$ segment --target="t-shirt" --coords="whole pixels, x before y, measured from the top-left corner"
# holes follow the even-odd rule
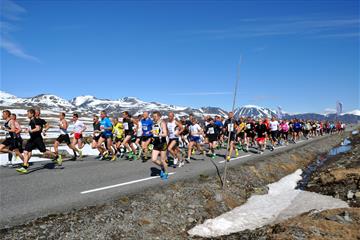
[[[100,122],[96,122],[98,123],[93,123],[93,130],[96,131],[100,131]],[[98,133],[93,134],[96,136],[97,136],[101,135]]]
[[[127,118],[123,120],[123,123],[125,135],[132,135],[134,134],[134,130],[133,129],[134,125],[131,119],[129,118]]]
[[[205,130],[206,136],[218,136],[218,135],[220,131],[219,127],[214,123],[213,124],[209,123],[206,127]]]
[[[200,125],[196,123],[197,124],[194,124],[189,127],[191,136],[200,136],[200,133],[201,129]]]
[[[142,131],[142,135],[145,136],[152,136],[152,131],[151,133],[153,123],[152,119],[148,118],[146,119],[142,119],[141,121]]]
[[[174,139],[179,137],[177,136],[178,134],[177,129],[178,131],[178,127],[175,120],[171,121],[173,122],[167,122],[168,135],[170,139]]]
[[[74,124],[73,131],[76,133],[81,133],[83,130],[85,126],[83,122],[79,120],[77,120]]]
[[[29,128],[32,130],[36,128],[36,126],[40,126],[41,130],[42,128],[42,122],[41,120],[37,118],[34,118],[30,120],[29,124]],[[30,137],[33,139],[38,138],[42,138],[41,131],[42,130],[35,132],[30,132]]]
[[[223,125],[223,123],[222,122],[218,120],[218,121],[213,122],[216,123],[214,124],[221,128]]]
[[[270,127],[271,131],[277,131],[278,129],[279,124],[278,121],[274,120],[276,121],[270,121]]]
[[[288,132],[289,128],[289,126],[287,122],[283,123],[280,125],[282,131],[284,132]]]
[[[245,130],[246,126],[245,122],[241,122],[239,125],[239,131],[243,133]]]
[[[39,122],[41,127],[41,131],[42,131],[44,127],[47,123],[44,119],[40,118],[37,118],[38,122]]]
[[[116,138],[120,139],[123,138],[124,131],[123,126],[123,124],[119,122],[117,124],[113,126],[113,132],[116,137]]]
[[[262,124],[256,126],[256,129],[255,127],[258,137],[261,138],[265,137],[265,133],[267,132],[267,128],[266,124],[262,123]]]
[[[112,125],[113,127],[112,123],[109,118],[106,117],[100,120],[100,130],[106,134],[110,134],[112,133]],[[110,128],[111,128],[111,129],[107,129]]]
[[[232,133],[235,132],[235,120],[228,119],[225,121],[224,128],[226,129],[227,133],[232,132]]]

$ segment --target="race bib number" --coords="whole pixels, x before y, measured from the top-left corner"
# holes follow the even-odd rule
[[[129,126],[127,122],[124,122],[123,125],[125,130],[129,130]]]
[[[147,126],[142,126],[143,131],[147,131]]]
[[[208,129],[208,134],[214,134],[215,132],[213,127],[212,127]]]
[[[228,124],[228,131],[231,132],[234,130],[234,124]]]
[[[154,135],[157,136],[158,136],[160,132],[160,128],[158,127],[154,127],[153,132]]]

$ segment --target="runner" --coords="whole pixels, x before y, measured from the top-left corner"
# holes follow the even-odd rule
[[[77,150],[79,151],[74,151],[75,158],[74,159],[75,161],[77,156],[76,153],[77,152],[79,153],[79,157],[81,161],[82,159],[82,150],[80,150],[84,147],[85,143],[83,141],[83,133],[86,129],[86,127],[83,122],[79,120],[79,115],[76,113],[74,113],[73,116],[72,121],[73,119],[73,131],[69,134],[72,135],[73,135],[72,145],[75,147],[77,144]]]
[[[114,137],[115,147],[119,155],[117,156],[120,157],[120,158],[124,156],[124,152],[125,152],[124,148],[122,145],[122,143],[124,139],[124,130],[123,123],[118,120],[118,118],[114,117],[113,119],[112,117],[113,129],[113,133]]]
[[[262,119],[259,119],[259,121],[255,128],[257,135],[256,141],[258,145],[258,150],[260,154],[264,154],[263,153],[265,149],[265,144],[267,132],[267,127],[265,123],[264,123]]]
[[[30,139],[27,141],[23,155],[24,155],[24,158],[23,163],[21,167],[16,169],[17,172],[24,174],[28,173],[29,163],[31,157],[33,149],[37,149],[44,154],[47,154],[55,159],[57,158],[56,154],[46,149],[42,136],[42,130],[43,123],[40,119],[35,117],[35,109],[31,109],[27,111],[27,115],[30,120],[29,125],[29,127],[25,132],[30,134]]]
[[[101,132],[100,128],[100,124],[99,117],[97,115],[93,115],[93,130],[92,139],[92,143],[91,145],[92,149],[97,149],[97,144],[100,137]],[[100,156],[102,156],[102,152],[100,152]]]
[[[297,119],[295,119],[293,125],[293,142],[295,143],[299,140],[302,128],[302,126],[299,120]],[[317,124],[317,131],[320,127],[321,126]]]
[[[284,141],[287,146],[288,144],[288,140],[289,128],[289,124],[286,120],[282,120],[281,124],[280,125],[281,137]]]
[[[228,117],[224,124],[224,132],[225,136],[230,138],[229,141],[228,151],[228,155],[226,156],[226,160],[229,162],[232,155],[232,151],[233,151],[235,147],[236,135],[236,127],[237,127],[233,112],[229,112]],[[235,149],[236,157],[238,156],[238,151],[239,150]]]
[[[201,140],[200,136],[203,134],[203,130],[202,129],[193,116],[191,119],[191,124],[189,128],[190,135],[189,139],[188,150],[188,155],[186,161],[188,163],[190,163],[190,158],[192,154],[192,149],[197,147],[203,153],[204,157],[206,154],[204,150],[202,148],[200,144],[200,140]]]
[[[249,117],[248,118],[246,124],[246,130],[245,128],[246,138],[246,151],[249,151],[249,147],[251,143],[251,146],[254,146],[255,142],[255,138],[256,134],[255,129],[255,123],[253,119]]]
[[[168,179],[168,169],[166,161],[166,155],[167,145],[166,138],[168,134],[167,129],[167,127],[165,121],[161,120],[161,116],[160,112],[156,111],[154,112],[153,113],[153,121],[154,123],[152,129],[153,139],[153,146],[154,144],[152,155],[152,162],[161,167],[160,177],[164,180]],[[158,160],[158,157],[160,153],[160,160]]]
[[[181,122],[175,119],[174,114],[173,112],[169,112],[168,117],[167,127],[168,131],[168,135],[169,141],[168,150],[173,157],[173,166],[175,169],[178,163],[180,168],[184,165],[184,161],[181,157],[179,146],[179,137],[183,129]]]
[[[136,133],[136,139],[134,143],[136,147],[138,152],[137,155],[137,159],[140,159],[142,154],[142,151],[141,140],[143,132],[142,127],[141,118],[142,120],[142,115],[139,115],[138,117],[134,119],[134,126],[135,126],[134,130]]]
[[[274,118],[276,117],[272,117],[271,121],[269,122],[270,128],[270,132],[272,145],[273,147],[278,144],[278,138],[279,122]]]
[[[132,120],[131,117],[127,111],[124,111],[123,114],[123,121],[124,131],[125,137],[122,144],[129,152],[128,154],[128,158],[131,162],[134,158],[135,160],[137,159],[136,154],[136,150],[132,143],[135,139],[136,138],[134,130],[134,125]]]
[[[101,132],[100,137],[97,144],[97,148],[98,148],[100,152],[103,152],[103,159],[107,158],[108,157],[110,152],[111,157],[111,161],[115,161],[116,159],[116,154],[113,148],[112,140],[113,136],[112,132],[113,128],[112,122],[110,120],[107,116],[106,111],[101,111],[100,116],[100,130]],[[103,148],[102,143],[106,141],[106,150]]]
[[[62,155],[58,153],[58,146],[63,142],[65,142],[69,148],[73,150],[74,152],[78,152],[80,155],[80,151],[79,150],[75,148],[75,146],[71,144],[70,138],[67,130],[68,126],[68,122],[65,119],[65,113],[60,113],[59,116],[59,122],[60,134],[54,143],[54,152],[57,157],[57,161],[60,166],[62,163]],[[74,158],[76,157],[74,154]]]
[[[17,158],[20,158],[22,161],[23,159],[23,154],[22,156],[23,150],[23,140],[20,133],[22,132],[21,126],[17,120],[17,118],[16,114],[11,114],[11,120],[12,122],[11,127],[14,126],[15,130],[13,135],[14,139],[14,143],[13,150],[15,153]]]
[[[246,138],[247,138],[245,130],[246,130],[246,124],[243,118],[240,118],[239,121],[236,131],[237,135],[238,147],[239,150],[244,150],[242,151],[247,152],[248,150]]]
[[[143,160],[144,162],[148,160],[149,156],[149,144],[151,143],[152,139],[152,128],[153,122],[151,118],[149,117],[149,113],[146,111],[145,111],[141,120],[142,131],[141,146],[143,153]]]
[[[1,126],[1,129],[6,131],[5,140],[4,142],[0,144],[0,152],[9,154],[9,158],[10,164],[12,164],[13,152],[15,152],[16,156],[20,157],[22,160],[24,159],[21,153],[22,151],[22,140],[20,134],[21,130],[20,126],[16,120],[16,114],[15,117],[10,117],[12,116],[10,111],[5,109],[2,113],[2,117],[5,122],[3,126]]]
[[[219,134],[221,130],[218,125],[215,124],[214,119],[210,118],[207,119],[208,123],[205,128],[205,133],[208,140],[209,147],[210,149],[211,157],[214,158],[216,157],[215,148],[217,147],[217,143],[219,136]]]

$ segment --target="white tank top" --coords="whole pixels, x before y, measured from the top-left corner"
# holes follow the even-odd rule
[[[142,126],[142,124],[140,120],[137,124],[138,124],[137,131],[137,137],[141,137],[143,133]]]
[[[175,120],[171,122],[169,122],[167,123],[168,133],[169,139],[179,138],[176,135],[176,122]]]
[[[59,122],[60,128],[60,133],[61,135],[65,135],[69,133],[68,132],[67,129],[63,129],[64,126],[63,125],[62,121]]]

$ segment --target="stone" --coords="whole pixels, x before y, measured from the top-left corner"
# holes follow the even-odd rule
[[[350,199],[352,199],[354,196],[354,194],[350,189],[347,194],[347,198]]]
[[[360,199],[360,191],[358,191],[355,193],[355,197],[358,199]]]

